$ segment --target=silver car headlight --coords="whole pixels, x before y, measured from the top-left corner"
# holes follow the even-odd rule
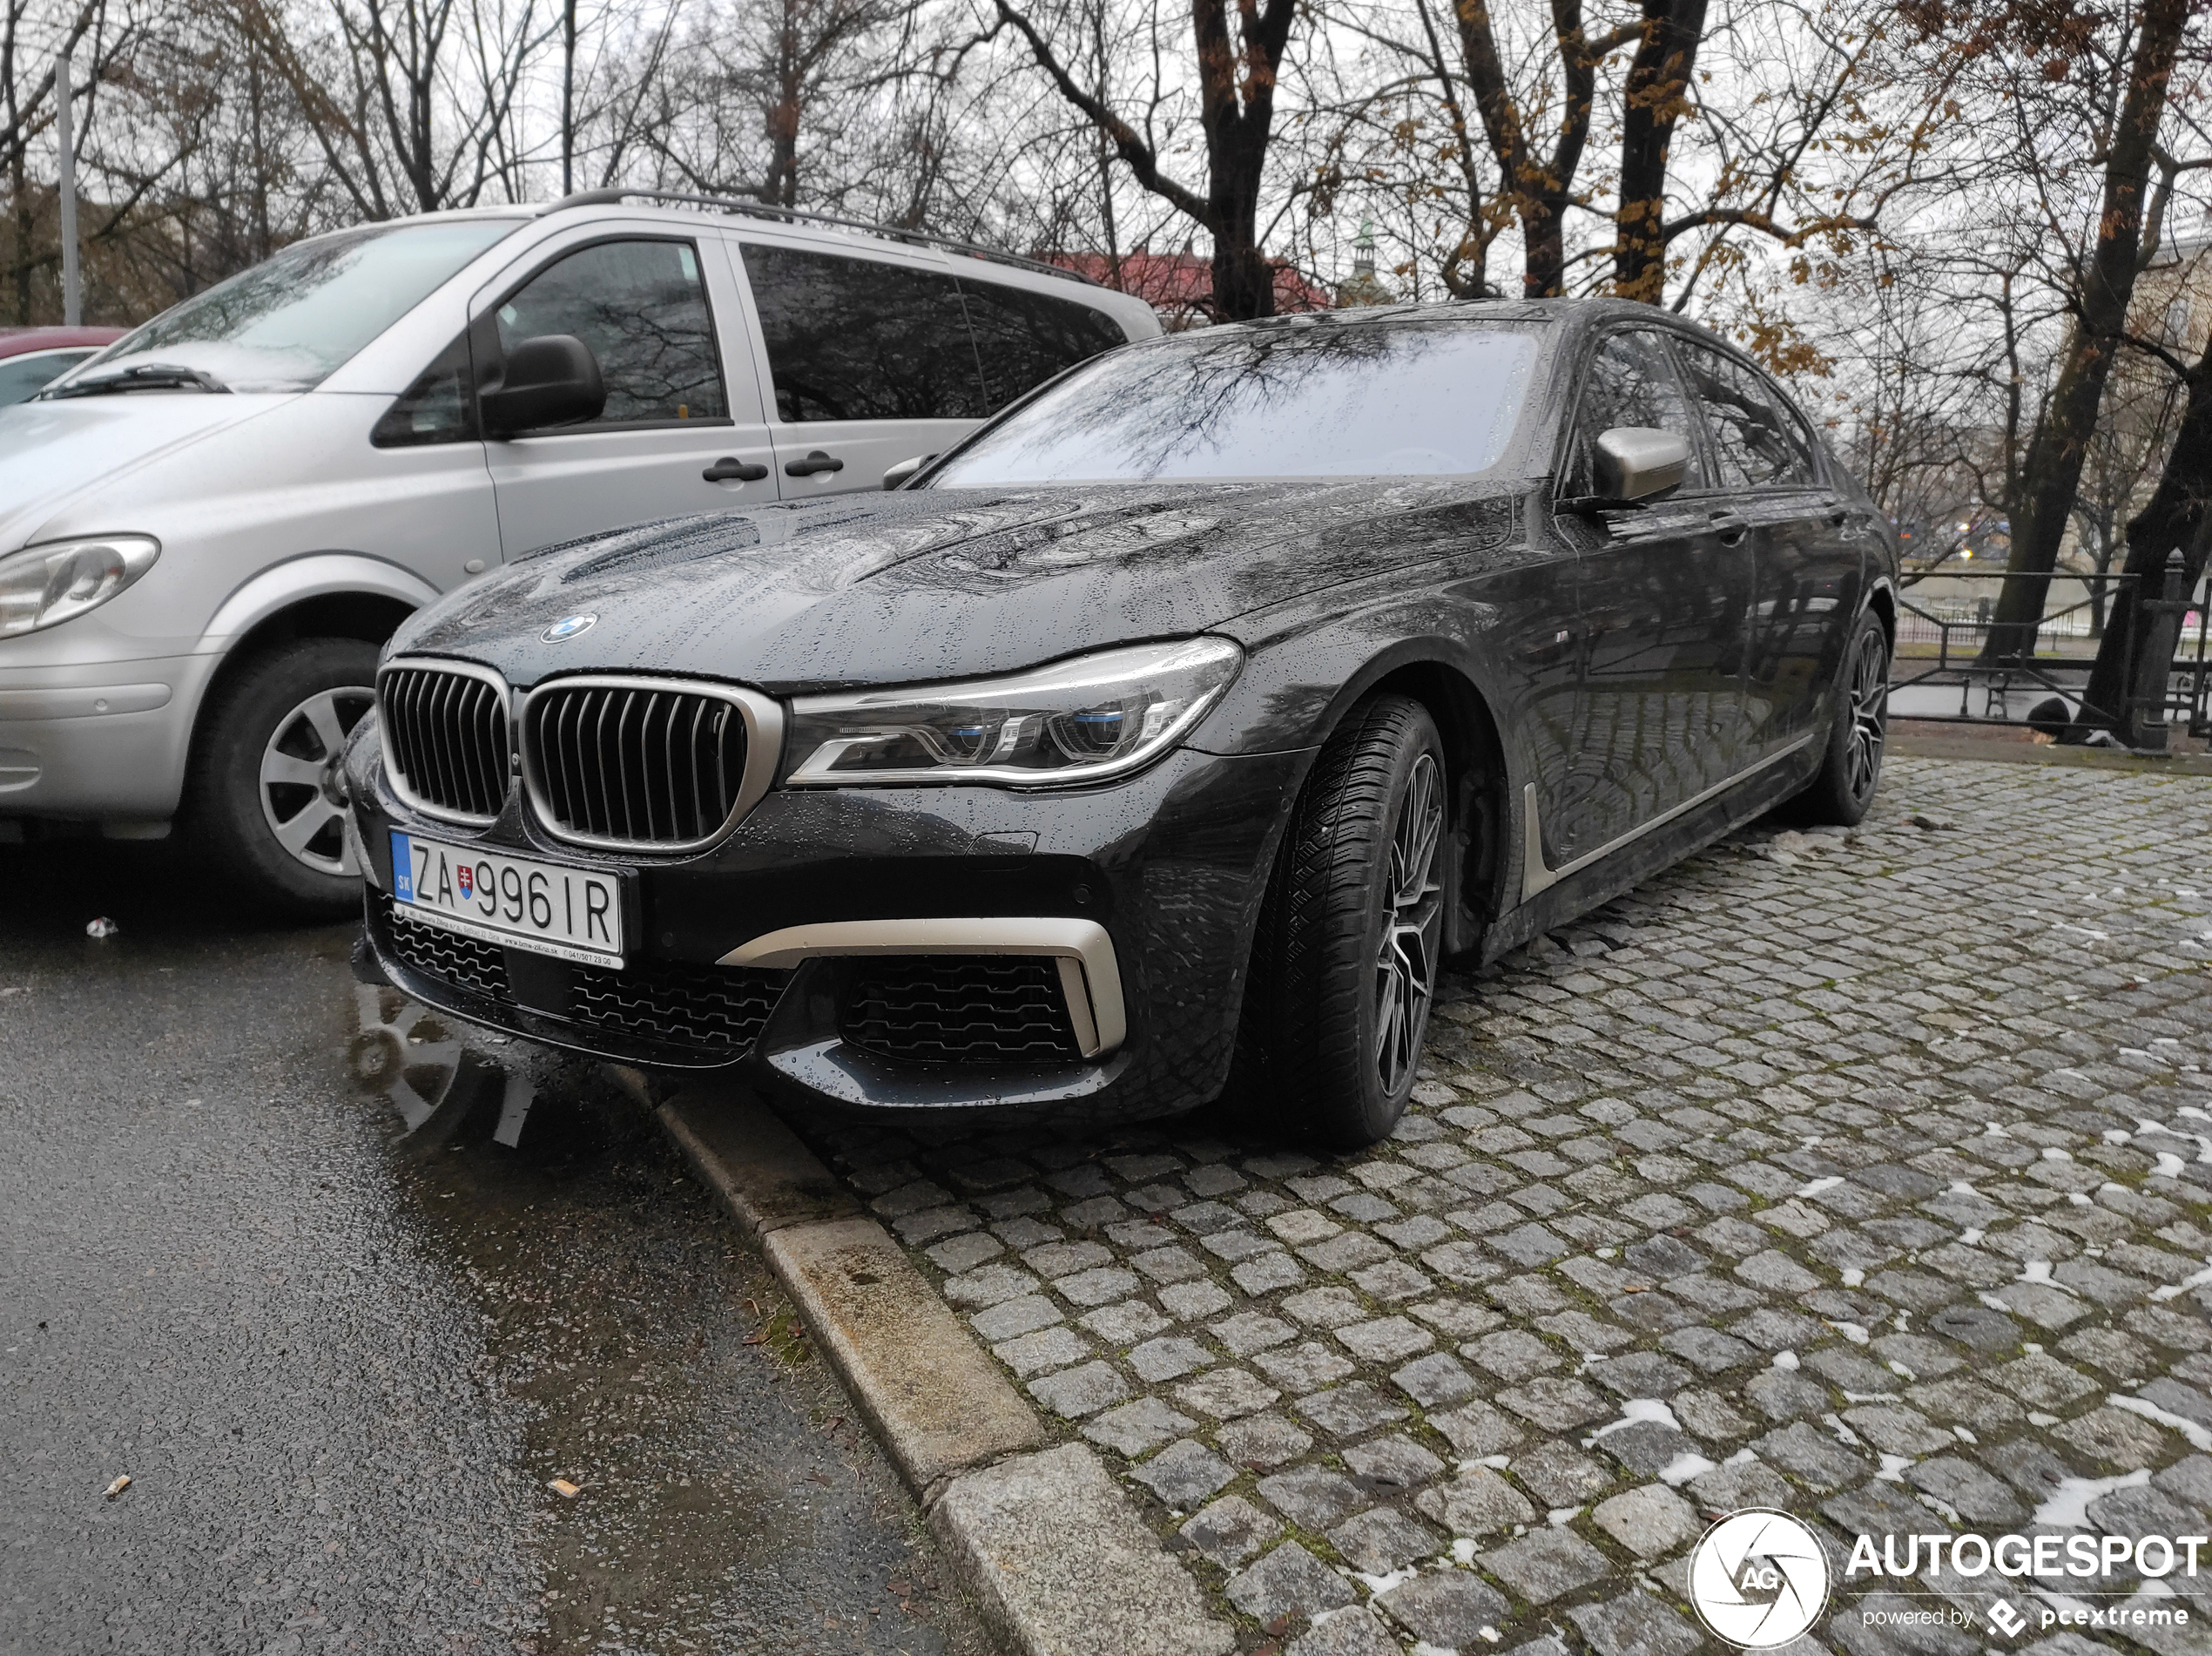
[[[796,699],[792,706],[791,751],[800,758],[789,780],[792,785],[975,783],[1009,787],[1054,787],[1109,780],[1132,773],[1172,748],[1220,698],[1242,665],[1243,650],[1226,638],[1203,637],[1115,648],[994,679]]]
[[[102,605],[132,585],[153,565],[160,552],[159,543],[150,536],[124,535],[79,538],[29,548],[0,558],[0,639],[59,625]]]

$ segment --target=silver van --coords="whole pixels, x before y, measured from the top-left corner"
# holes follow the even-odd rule
[[[246,896],[301,913],[356,905],[359,885],[343,832],[336,760],[347,732],[369,710],[378,646],[407,613],[504,560],[589,533],[658,518],[880,486],[897,463],[946,448],[991,410],[1100,350],[1160,332],[1149,307],[1062,271],[908,233],[697,199],[606,191],[550,205],[443,213],[362,226],[300,243],[135,329],[29,402],[0,409],[0,841],[94,826],[110,838],[160,838],[180,821]]]

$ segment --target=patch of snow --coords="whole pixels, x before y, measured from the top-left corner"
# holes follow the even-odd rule
[[[2099,1480],[2070,1477],[2060,1478],[2054,1493],[2035,1510],[2029,1521],[2029,1528],[2087,1529],[2087,1508],[2093,1501],[2120,1490],[2143,1486],[2148,1483],[2152,1473],[2147,1468],[2118,1477]]]
[[[2141,1398],[2115,1394],[2108,1394],[2107,1401],[2111,1405],[2136,1414],[2180,1432],[2201,1452],[2212,1452],[2212,1430],[2197,1422],[2161,1408]]]

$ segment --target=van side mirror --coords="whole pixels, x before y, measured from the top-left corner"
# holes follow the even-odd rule
[[[502,439],[539,429],[574,424],[599,416],[607,398],[600,367],[589,346],[574,335],[556,335],[527,338],[509,349],[499,381],[479,393],[479,404],[487,436]]]
[[[1645,499],[1681,486],[1687,475],[1691,451],[1686,437],[1656,428],[1621,427],[1606,429],[1595,441],[1594,456],[1597,492],[1602,498],[1624,503]]]
[[[938,456],[933,454],[912,457],[896,463],[887,470],[883,477],[882,488],[887,491],[900,489],[923,467]]]

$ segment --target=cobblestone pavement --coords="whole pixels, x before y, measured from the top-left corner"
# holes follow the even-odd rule
[[[823,1148],[1062,1431],[1094,1443],[1255,1649],[1312,1656],[1451,1650],[1685,1656],[1703,1637],[1685,1599],[1688,1550],[1719,1511],[1757,1504],[1817,1516],[1834,1536],[2084,1529],[2124,1536],[2212,1531],[2212,786],[2198,780],[1960,762],[1896,760],[1865,828],[1795,837],[1757,826],[1447,992],[1431,1032],[1418,1102],[1389,1143],[1333,1162],[1215,1136],[1189,1119],[1099,1139],[849,1129]],[[1850,1653],[2127,1648],[2121,1634],[2040,1632],[2048,1600],[1994,1574],[1851,1587],[1798,1648]],[[2211,1555],[2203,1577],[2123,1585],[2212,1616]],[[2212,1647],[2195,1616],[2132,1634],[2161,1653]],[[1877,1624],[1865,1611],[1946,1609],[1969,1611],[1972,1626]],[[2031,1628],[2010,1642],[1979,1624],[2002,1596]]]

